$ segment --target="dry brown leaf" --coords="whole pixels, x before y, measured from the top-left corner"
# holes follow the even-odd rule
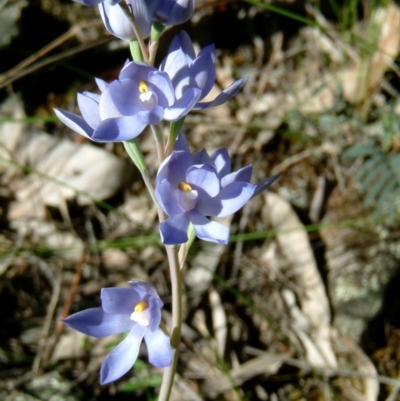
[[[236,386],[239,386],[249,379],[259,375],[272,375],[278,371],[287,358],[287,356],[276,354],[266,353],[262,355],[242,364],[238,367],[231,370],[228,374],[220,372],[214,374],[214,376],[206,381],[202,387],[202,392],[208,396],[213,397]]]
[[[29,131],[25,123],[19,122],[11,122],[0,125],[0,169],[2,173],[2,184],[7,186],[13,191],[17,201],[13,206],[13,218],[20,217],[45,217],[45,205],[59,208],[66,218],[66,201],[76,198],[79,205],[88,205],[94,200],[103,200],[113,195],[131,175],[132,167],[107,151],[89,144],[78,144],[65,139],[60,140],[43,132]],[[12,96],[0,107],[0,116],[22,120],[25,116],[21,103],[16,96]],[[33,171],[25,177],[18,165],[27,166]]]
[[[209,296],[213,326],[215,335],[215,339],[217,344],[217,353],[220,358],[224,357],[225,350],[227,339],[228,330],[227,325],[227,319],[225,311],[221,301],[221,298],[217,291],[211,289]]]
[[[287,288],[282,291],[282,296],[290,312],[290,330],[302,343],[309,363],[315,366],[323,368],[335,368],[337,364],[336,357],[333,351],[331,343],[330,309],[326,291],[319,273],[309,241],[308,237],[303,225],[289,203],[283,197],[269,192],[264,195],[266,206],[262,210],[263,219],[268,222],[278,231],[277,240],[281,252],[289,264],[289,269],[294,280],[302,290],[298,294]]]
[[[210,243],[205,243],[202,248],[194,258],[190,264],[191,266],[185,277],[185,282],[190,291],[193,305],[196,306],[200,300],[201,296],[210,288],[211,282],[213,279],[213,275],[219,263],[221,257],[226,248],[224,245],[218,245]],[[231,216],[220,220],[226,225],[229,225],[231,220]]]

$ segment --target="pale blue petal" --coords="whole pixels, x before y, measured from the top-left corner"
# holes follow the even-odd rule
[[[104,91],[107,88],[108,84],[107,82],[99,78],[95,78],[95,81],[100,91]]]
[[[178,136],[174,145],[174,150],[177,151],[182,151],[190,153],[190,151],[189,146],[184,133],[182,132],[180,132]]]
[[[170,338],[159,328],[154,331],[148,330],[145,335],[144,338],[147,346],[149,358],[149,362],[155,366],[160,368],[169,367],[172,361],[172,352],[170,342]]]
[[[189,67],[187,63],[187,58],[184,52],[180,49],[176,49],[175,51],[169,52],[167,56],[163,61],[160,67],[160,71],[165,71],[168,75],[173,84],[174,89],[176,97],[181,97],[185,88],[189,86],[190,82]]]
[[[224,187],[235,181],[250,182],[252,171],[252,165],[244,167],[243,168],[235,172],[233,172],[223,177],[221,181],[221,186]]]
[[[142,80],[147,81],[149,73],[153,71],[158,71],[157,69],[146,64],[142,62],[135,61],[131,61],[126,63],[120,73],[119,78],[120,82],[124,79],[130,79],[138,83]]]
[[[280,175],[274,175],[264,180],[258,184],[257,183],[256,188],[253,195],[251,196],[253,197],[257,196],[259,194],[272,184],[274,181],[278,179]]]
[[[186,179],[186,172],[189,167],[193,165],[192,158],[191,154],[187,152],[181,151],[173,151],[171,155],[167,157],[164,161],[160,166],[156,179],[157,184],[161,182],[162,180],[167,179],[170,183],[173,188],[178,188],[178,184]]]
[[[139,294],[131,288],[121,288],[112,287],[108,288],[102,288],[101,291],[102,308],[106,313],[119,314],[126,314],[130,315],[133,311],[135,306],[141,300]]]
[[[121,333],[131,330],[134,323],[130,320],[130,315],[112,314],[105,313],[102,308],[91,308],[71,315],[62,321],[70,327],[87,335],[99,338]]]
[[[87,138],[92,139],[93,129],[82,117],[68,111],[61,109],[54,109],[55,113],[60,120],[62,122],[66,125],[71,129],[81,135]]]
[[[99,110],[99,102],[100,98],[97,94],[97,100],[88,94],[82,94],[78,93],[77,97],[78,105],[83,117],[88,124],[94,129],[98,127],[101,122]]]
[[[163,302],[159,299],[158,295],[157,297],[150,296],[148,301],[149,305],[150,314],[151,318],[149,328],[152,331],[156,330],[160,325],[161,321],[161,309],[163,305]]]
[[[166,73],[161,71],[154,71],[149,74],[148,80],[150,89],[156,93],[158,98],[158,102],[162,107],[166,107],[174,105],[175,99],[174,89],[172,83],[170,79]]]
[[[110,92],[110,85],[106,86],[108,87],[105,87],[100,98],[99,107],[99,111],[101,120],[104,120],[110,118],[115,118],[122,117],[123,115],[117,108],[112,99]]]
[[[140,31],[142,36],[145,37],[149,35],[151,30],[152,21],[152,17],[158,0],[154,1],[155,0],[130,0],[126,2],[128,2],[132,10],[132,14],[134,15]]]
[[[188,65],[183,53],[179,48],[173,49],[172,50],[170,45],[170,49],[167,55],[163,60],[160,65],[159,69],[166,72],[169,76],[172,82],[174,82],[175,75],[179,72],[179,70],[183,68],[188,71]],[[176,36],[171,43],[171,46],[176,40]]]
[[[103,385],[114,381],[118,379],[130,370],[137,359],[141,343],[147,328],[138,324],[135,324],[126,338],[111,351],[106,357],[101,365],[100,376],[100,383]]]
[[[214,162],[213,161],[205,150],[202,150],[193,154],[192,155],[193,164],[207,164],[213,166],[214,164]]]
[[[195,233],[197,237],[203,240],[217,243],[227,245],[229,238],[229,228],[217,222],[210,220],[204,216],[197,210],[191,210],[188,214],[188,216],[193,225]]]
[[[185,91],[183,96],[175,102],[173,106],[165,109],[164,119],[168,121],[175,121],[179,119],[185,115],[192,110],[194,106],[198,101],[201,95],[201,90],[194,88],[190,88]]]
[[[120,81],[117,80],[108,85],[108,90],[110,95],[111,101],[110,103],[114,105],[115,109],[124,115],[127,116],[133,115],[143,110],[143,107],[139,97],[140,95],[138,85],[139,81],[133,80],[128,78]],[[105,90],[102,97],[103,97],[106,92]]]
[[[209,102],[203,102],[197,103],[193,109],[196,110],[205,109],[211,107],[215,107],[222,104],[226,102],[236,94],[243,86],[247,79],[248,78],[243,78],[236,81],[229,87],[222,91],[213,101]]]
[[[81,94],[92,99],[96,101],[97,103],[97,105],[100,101],[101,95],[94,93],[86,91],[85,91]]]
[[[192,16],[194,9],[194,0],[160,0],[160,1],[156,10],[156,19],[166,26],[172,26],[181,24],[186,21]]]
[[[99,4],[99,9],[101,17],[105,26],[109,33],[121,39],[130,40],[136,37],[131,23],[120,6],[118,5],[111,5],[107,2],[102,2],[104,3]]]
[[[161,207],[165,212],[168,216],[172,217],[176,215],[184,213],[185,210],[182,207],[180,203],[180,198],[181,196],[180,191],[177,187],[172,187],[170,183],[167,179],[165,179],[157,184],[155,191],[156,197]]]
[[[146,298],[144,297],[150,296],[158,300],[160,309],[162,308],[163,304],[154,286],[148,283],[139,281],[129,281],[128,283],[130,284],[135,291],[139,294],[141,299]]]
[[[145,110],[139,111],[136,115],[131,117],[136,117],[142,121],[145,125],[153,125],[157,124],[162,120],[164,113],[164,109],[160,106],[155,106],[155,107],[149,110]]]
[[[175,36],[171,43],[169,47],[168,53],[172,53],[176,50],[181,49],[186,58],[186,64],[191,64],[194,60],[196,56],[194,48],[191,40],[189,35],[184,31],[181,31],[180,33]]]
[[[206,200],[200,204],[197,205],[197,209],[203,214],[207,216],[224,217],[231,215],[241,208],[252,196],[255,190],[255,186],[244,182],[234,182],[222,189],[216,197]]]
[[[224,148],[218,150],[211,155],[211,158],[215,164],[216,170],[220,179],[230,173],[231,169],[231,160],[228,151],[228,149]],[[224,186],[223,182],[221,185]]]
[[[188,237],[187,233],[189,225],[189,221],[184,213],[170,218],[164,222],[160,223],[160,231],[162,243],[168,245],[182,244],[188,241]]]
[[[146,125],[138,116],[132,116],[128,117],[124,117],[104,120],[100,125],[97,130],[95,130],[91,139],[98,142],[117,142],[126,141],[136,137],[143,131]]]
[[[201,189],[209,196],[214,197],[219,193],[220,189],[220,183],[218,178],[214,167],[209,165],[197,165],[190,167],[187,171],[186,178],[186,182],[198,188],[195,189]],[[204,198],[203,194],[199,192],[199,196],[198,201],[200,202]]]
[[[190,72],[191,77],[194,81],[197,87],[202,90],[202,94],[200,100],[202,99],[210,92],[214,85],[216,76],[215,71],[215,67],[213,61],[215,57],[213,53],[214,49],[214,45],[210,45],[203,49],[192,65]]]

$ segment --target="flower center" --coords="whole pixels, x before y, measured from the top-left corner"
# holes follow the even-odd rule
[[[198,191],[192,189],[191,185],[185,181],[181,181],[178,185],[178,188],[182,191],[180,199],[183,209],[188,210],[192,209],[196,204],[198,196]]]
[[[157,95],[153,92],[150,90],[149,85],[147,81],[141,80],[138,85],[138,89],[140,93],[139,98],[143,107],[146,109],[150,109],[156,106],[158,101]]]
[[[145,301],[140,301],[134,308],[134,312],[131,314],[130,319],[139,324],[143,326],[149,326],[150,322],[150,311],[148,307],[149,306],[147,302]]]
[[[178,187],[181,191],[186,192],[188,192],[192,190],[192,187],[187,182],[183,181],[181,181],[178,185]]]
[[[139,83],[138,88],[140,93],[145,93],[149,91],[149,87],[147,82],[143,80],[142,79]]]

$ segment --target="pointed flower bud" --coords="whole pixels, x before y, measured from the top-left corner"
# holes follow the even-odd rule
[[[160,22],[165,26],[170,26],[177,25],[181,24],[189,19],[193,15],[194,7],[194,0],[160,0],[155,11],[153,19]]]
[[[118,2],[111,3],[106,1],[104,1],[99,4],[99,11],[106,29],[113,35],[124,40],[131,40],[136,38],[132,23],[129,17]],[[159,0],[127,0],[126,2],[129,9],[127,12],[131,12],[135,19],[139,30],[143,38],[149,35],[151,30],[152,20],[155,8]]]
[[[166,367],[170,365],[172,356],[169,337],[160,329],[162,302],[154,287],[148,283],[131,281],[130,288],[102,288],[101,293],[102,307],[88,309],[74,314],[63,320],[65,324],[74,329],[90,336],[100,338],[129,331],[126,338],[107,355],[102,364],[100,372],[100,384],[107,384],[116,380],[129,371],[137,359],[141,343],[143,338],[147,346],[150,363],[158,367]]]

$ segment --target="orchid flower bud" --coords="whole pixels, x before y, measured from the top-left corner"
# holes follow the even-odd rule
[[[179,25],[186,21],[193,15],[194,7],[194,0],[160,0],[154,14],[154,20],[161,22],[165,26]]]

